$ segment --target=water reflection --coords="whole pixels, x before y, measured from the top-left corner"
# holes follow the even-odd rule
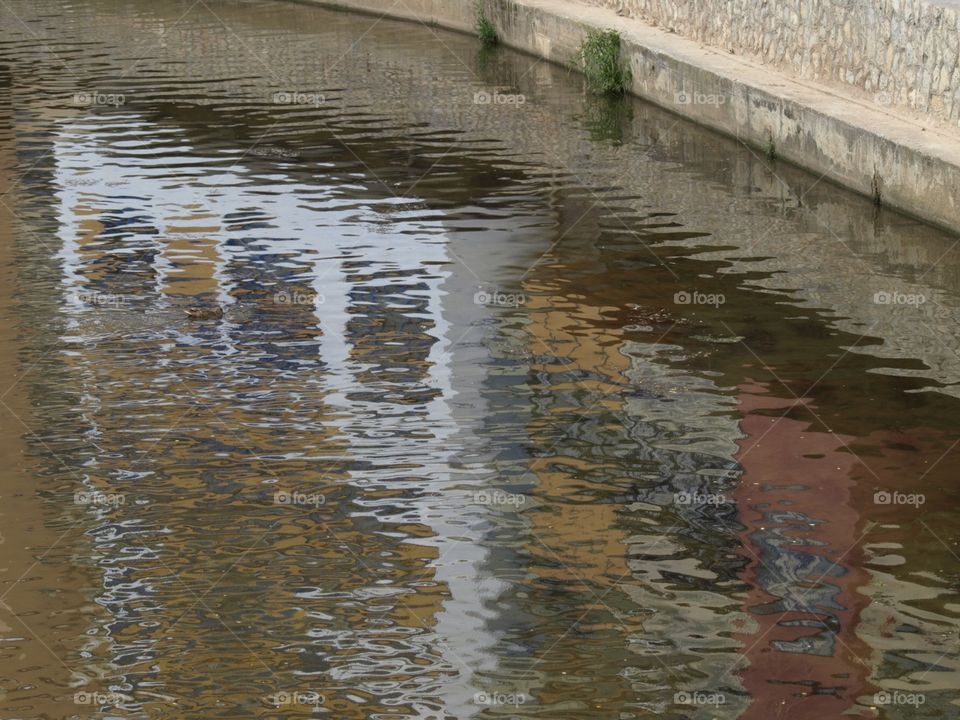
[[[867,602],[860,541],[867,532],[851,500],[852,473],[858,462],[856,456],[845,451],[853,438],[816,430],[817,423],[789,417],[808,409],[803,400],[775,398],[765,386],[744,385],[738,402],[745,417],[741,425],[745,433],[738,459],[744,471],[736,496],[743,525],[743,548],[750,561],[742,576],[751,588],[744,604],[755,620],[755,630],[742,636],[748,667],[743,670],[744,685],[755,700],[744,717],[774,717],[790,706],[792,717],[812,717],[849,714],[859,697],[869,694],[870,650],[856,633],[860,615]],[[858,714],[865,718],[872,715],[861,709]]]
[[[595,102],[567,72],[506,51],[479,53],[473,39],[295,5],[251,2],[200,8],[172,0],[141,7],[97,0],[67,7],[14,2],[0,36],[0,224],[3,400],[3,626],[4,703],[19,717],[295,717],[718,717],[949,716],[957,677],[956,519],[951,516],[958,369],[952,330],[958,293],[951,238],[862,202],[636,102]],[[493,87],[525,94],[524,106],[490,107],[470,98]],[[89,108],[70,99],[94,90],[124,94],[125,103]],[[873,302],[875,292],[923,294],[921,307]],[[272,102],[275,92],[297,89],[324,99],[304,106]],[[925,498],[923,505],[883,501],[891,491]],[[58,40],[38,51],[35,35]]]

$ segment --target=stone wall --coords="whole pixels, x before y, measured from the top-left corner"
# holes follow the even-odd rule
[[[586,3],[605,6],[709,45],[761,60],[798,77],[839,82],[862,89],[880,105],[896,105],[930,115],[955,127],[960,123],[960,5],[953,0],[943,0],[940,6],[916,0],[581,0]]]

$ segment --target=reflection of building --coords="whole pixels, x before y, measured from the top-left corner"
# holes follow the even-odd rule
[[[955,626],[946,633],[942,614],[929,612],[953,592],[917,583],[916,577],[937,575],[937,560],[927,571],[925,558],[941,556],[942,548],[926,521],[946,534],[950,528],[922,508],[878,502],[874,492],[916,496],[951,484],[950,438],[931,428],[894,433],[874,432],[864,438],[831,434],[806,409],[809,403],[772,397],[764,386],[749,381],[741,386],[740,405],[745,414],[738,458],[744,469],[743,481],[736,494],[745,552],[750,561],[742,575],[751,588],[744,605],[755,623],[751,632],[740,632],[746,666],[740,673],[745,687],[754,699],[744,718],[766,719],[789,707],[789,718],[817,720],[824,717],[873,717],[890,702],[882,697],[909,698],[921,694],[925,711],[952,712],[953,681],[958,671]],[[896,552],[909,544],[915,549],[909,568]],[[885,711],[896,717],[905,707],[889,706]],[[918,466],[919,458],[943,459]]]
[[[862,567],[861,523],[851,499],[856,456],[844,451],[850,439],[815,430],[809,421],[800,421],[771,412],[802,404],[769,396],[762,386],[746,385],[741,388],[740,406],[745,415],[740,425],[745,434],[738,457],[744,471],[736,496],[745,552],[750,561],[742,576],[750,587],[745,604],[755,623],[755,631],[741,634],[747,666],[741,673],[744,686],[753,699],[743,718],[762,720],[787,712],[789,717],[804,720],[846,716],[869,689],[867,679],[874,658],[856,630],[867,599],[862,593],[868,575]]]
[[[24,87],[13,93],[7,65],[0,68],[0,218],[0,420],[0,555],[3,559],[0,582],[0,674],[4,679],[0,699],[5,712],[34,717],[66,717],[75,711],[71,687],[79,673],[89,674],[94,668],[83,662],[65,667],[59,660],[66,656],[77,657],[92,645],[85,635],[91,614],[85,589],[95,582],[96,573],[75,559],[89,547],[75,523],[84,510],[72,504],[76,476],[61,459],[36,452],[50,421],[50,410],[36,401],[45,384],[57,382],[51,369],[44,330],[57,325],[51,318],[56,299],[36,291],[38,278],[51,273],[50,239],[35,229],[40,223],[30,207],[30,180],[48,179],[46,163],[37,158],[36,124],[55,121],[60,114],[31,106],[36,90]],[[73,458],[68,450],[59,449],[60,458]],[[55,419],[65,415],[63,405],[54,412]],[[47,396],[55,407],[59,398]]]
[[[370,712],[336,687],[377,690],[366,656],[377,646],[388,664],[396,651],[380,636],[400,627],[411,668],[430,657],[430,668],[410,674],[402,689],[412,712],[431,706],[438,694],[461,714],[469,707],[467,668],[488,666],[476,573],[463,574],[464,563],[479,563],[486,551],[469,540],[470,494],[456,488],[451,375],[457,346],[447,314],[473,312],[473,278],[449,258],[448,247],[456,233],[422,217],[423,204],[358,190],[337,180],[247,182],[250,168],[219,174],[217,191],[200,193],[203,170],[171,187],[164,162],[131,174],[124,156],[93,128],[64,133],[56,144],[63,296],[70,309],[73,376],[82,389],[84,419],[103,452],[87,470],[92,489],[140,498],[116,510],[122,522],[136,525],[141,554],[116,567],[109,527],[94,535],[107,564],[98,603],[112,612],[99,622],[106,662],[124,660],[124,677],[138,699],[146,688],[164,697],[189,697],[190,667],[210,656],[238,662],[234,704],[256,701],[238,688],[255,685],[262,666],[245,664],[251,653],[271,668],[288,665],[283,652],[245,609],[252,603],[274,619],[302,606],[286,640],[310,668],[320,667],[332,708],[349,718]],[[329,501],[314,520],[265,501],[275,489],[323,493]],[[210,553],[210,537],[239,548],[259,535],[270,564],[257,551],[239,560]],[[224,586],[204,604],[170,586],[174,572],[199,595],[204,586],[203,576],[225,575]],[[249,628],[235,637],[230,626],[201,633],[202,617],[215,610]],[[186,304],[223,305],[225,317],[193,322],[183,313]],[[341,543],[352,548],[333,570],[311,559],[311,552],[326,553]],[[146,598],[165,598],[161,609],[127,598],[134,582]],[[332,577],[338,591],[334,602],[324,596]],[[205,162],[193,148],[185,150],[200,168]],[[458,674],[465,681],[453,692],[447,686]],[[106,168],[91,178],[87,167]]]
[[[590,239],[604,216],[565,198],[566,215],[559,231],[573,237],[570,253],[556,252],[521,285],[526,302],[522,313],[503,312],[503,327],[522,317],[525,390],[534,411],[524,423],[521,459],[506,458],[501,465],[502,482],[511,489],[522,480],[536,505],[522,514],[526,524],[511,529],[524,543],[524,553],[515,559],[525,573],[505,599],[515,622],[505,634],[504,649],[522,643],[530,655],[530,671],[512,657],[513,680],[534,697],[542,712],[585,711],[606,714],[631,706],[683,711],[673,695],[681,690],[727,693],[726,712],[742,706],[730,679],[730,654],[736,650],[726,616],[731,604],[725,590],[734,580],[729,560],[704,556],[704,548],[728,547],[731,558],[734,538],[721,527],[690,533],[687,523],[698,526],[706,516],[730,514],[727,503],[716,509],[677,506],[676,493],[710,489],[714,481],[730,483],[736,429],[731,416],[733,405],[714,385],[668,367],[667,358],[679,348],[658,342],[671,328],[671,319],[660,320],[644,337],[627,309],[637,301],[630,285],[592,274],[597,266],[585,258],[596,250]],[[586,657],[606,669],[590,679],[589,688],[562,677],[582,673]],[[490,389],[491,404],[509,407],[510,398]],[[544,608],[559,607],[559,611],[544,618]],[[537,632],[527,629],[526,622],[536,622]]]
[[[835,303],[863,263],[842,255],[812,283],[791,268],[833,256],[834,240],[816,227],[830,212],[798,221],[778,179],[722,142],[645,106],[614,136],[639,139],[641,149],[591,143],[578,126],[579,87],[563,84],[564,72],[500,55],[501,71],[531,94],[522,114],[470,103],[471,40],[450,38],[456,57],[424,28],[372,25],[348,63],[351,19],[287,4],[241,4],[216,6],[244,41],[242,47],[202,8],[162,38],[150,34],[134,88],[168,86],[161,97],[131,94],[129,107],[95,113],[74,130],[49,122],[58,175],[31,188],[34,198],[58,197],[61,285],[44,294],[54,306],[63,294],[71,326],[44,325],[42,351],[63,346],[65,404],[38,393],[10,398],[45,417],[72,453],[80,437],[101,447],[70,455],[92,487],[127,492],[130,504],[92,516],[80,555],[96,564],[96,590],[83,595],[92,618],[67,631],[89,642],[90,673],[182,699],[185,708],[149,707],[160,716],[218,712],[252,716],[251,704],[277,680],[323,684],[342,718],[390,712],[472,714],[471,689],[522,678],[547,711],[567,718],[568,705],[662,710],[674,689],[729,692],[727,714],[747,704],[731,669],[742,647],[734,635],[749,608],[787,597],[823,565],[767,531],[747,506],[745,540],[791,580],[743,566],[736,549],[735,392],[696,370],[689,333],[657,343],[670,322],[651,328],[624,311],[632,302],[666,306],[674,289],[648,274],[653,254],[638,245],[637,226],[655,242],[684,243],[696,235],[678,226],[716,229],[714,245],[733,245],[739,271],[745,246],[788,271],[771,280]],[[103,15],[73,14],[63,43],[100,38],[126,58],[141,36],[114,18],[116,3],[95,0]],[[768,665],[763,653],[742,677],[752,688],[804,674],[791,663],[810,663],[810,678],[845,670],[849,657],[777,652],[787,661]],[[323,80],[341,96],[320,109],[264,107],[276,84],[264,61],[298,88]],[[473,506],[470,493],[502,467],[536,505],[517,513]],[[820,644],[856,641],[809,624],[782,628],[765,617],[762,631],[738,638],[750,647],[767,628],[783,649],[806,633]],[[518,283],[531,302],[515,312],[473,306],[477,285]],[[834,523],[814,540],[840,546],[856,525],[856,516],[811,498],[802,512]],[[822,614],[848,633],[861,576],[851,571],[822,584],[836,589],[839,605]],[[171,27],[184,8],[163,2],[122,7],[136,27]],[[276,487],[328,494],[325,508],[292,512],[269,502]],[[891,261],[877,270],[886,275],[925,243],[884,228]],[[819,357],[832,357],[839,343],[823,319],[809,319]],[[184,317],[183,305],[215,303],[226,306],[225,318],[194,323]],[[717,506],[679,505],[674,495],[691,491],[727,493]],[[848,231],[868,244],[877,232],[868,204]],[[615,222],[579,183],[598,188],[630,226]],[[769,303],[760,326],[783,330],[784,309]],[[10,444],[10,458],[45,451],[36,441]],[[557,240],[562,239],[522,285],[517,277]],[[685,278],[715,267],[701,257],[681,271]],[[733,278],[724,280],[745,305],[756,302]],[[183,84],[175,78],[186,57],[195,76]],[[908,340],[918,329],[891,316]],[[746,579],[763,588],[742,601]],[[3,363],[16,369],[13,343]],[[929,627],[946,622],[938,606]],[[44,247],[31,252],[54,267]],[[64,577],[58,565],[44,588]],[[390,197],[414,185],[411,199]],[[588,679],[564,677],[575,666]]]
[[[617,519],[622,506],[602,499],[626,491],[607,465],[608,457],[623,440],[610,416],[622,410],[621,384],[630,361],[619,353],[619,331],[602,328],[603,309],[550,279],[548,270],[523,283],[526,349],[530,357],[529,372],[542,381],[532,387],[531,404],[538,409],[527,421],[527,442],[537,450],[524,471],[524,480],[533,484],[529,492],[544,509],[526,512],[526,570],[536,591],[525,610],[535,618],[553,587],[566,593],[568,608],[552,623],[542,645],[531,649],[542,663],[518,691],[530,693],[540,705],[551,707],[614,707],[623,702],[624,687],[618,676],[596,677],[589,694],[557,681],[572,657],[606,647],[606,662],[626,665],[627,650],[622,638],[640,632],[641,625],[619,583],[629,576],[627,538]]]

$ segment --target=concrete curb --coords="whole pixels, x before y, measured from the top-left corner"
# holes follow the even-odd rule
[[[600,7],[587,6],[568,0],[485,0],[484,9],[506,45],[560,64],[570,65],[587,33],[598,28],[619,30],[622,37],[622,56],[633,71],[632,93],[765,152],[788,161],[899,210],[954,232],[960,232],[960,132],[929,127],[866,102],[842,96],[834,89],[790,78],[743,58],[700,46],[695,42]],[[474,33],[475,7],[473,0],[300,0],[309,3]]]

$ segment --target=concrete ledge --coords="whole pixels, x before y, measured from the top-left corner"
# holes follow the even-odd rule
[[[879,202],[955,232],[960,232],[960,132],[924,127],[911,118],[838,94],[835,90],[788,77],[740,57],[703,47],[692,41],[617,14],[608,9],[565,0],[485,0],[486,11],[505,44],[561,64],[570,64],[587,34],[597,28],[618,30],[623,37],[622,54],[633,70],[633,94],[738,139],[762,152],[791,162],[873,198]],[[474,33],[475,9],[474,0],[304,0],[310,3],[435,25],[464,32]]]

